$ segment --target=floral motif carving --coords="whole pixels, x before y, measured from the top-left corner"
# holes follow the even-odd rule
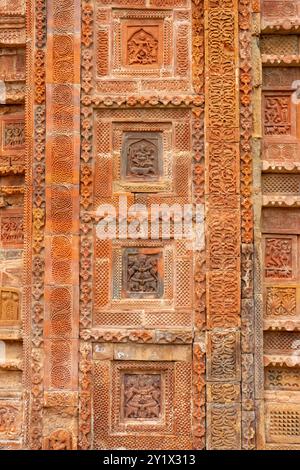
[[[266,309],[266,316],[280,317],[285,316],[296,316],[296,288],[283,288],[271,287],[267,288]]]
[[[23,147],[25,143],[25,125],[24,121],[20,121],[22,122],[7,122],[5,123],[4,132],[4,140],[3,144],[5,149],[12,148],[16,148]]]
[[[227,381],[239,379],[239,351],[237,347],[238,338],[235,332],[228,332],[215,332],[210,334],[209,341],[209,351],[210,355],[208,358],[208,371],[210,380],[221,381]]]
[[[236,406],[232,405],[210,405],[209,416],[209,425],[211,430],[208,443],[208,448],[215,450],[230,449],[235,450],[240,447],[240,434],[239,430],[240,424],[240,414]]]

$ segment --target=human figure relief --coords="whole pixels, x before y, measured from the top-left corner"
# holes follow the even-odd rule
[[[156,292],[158,288],[158,273],[157,258],[150,255],[139,255],[135,256],[129,255],[128,260],[128,264],[127,275],[129,290],[132,292]]]
[[[62,429],[58,429],[50,434],[50,436],[46,439],[45,446],[46,450],[72,450],[72,437],[70,432],[66,430]]]
[[[128,173],[138,177],[149,176],[154,176],[156,172],[157,149],[153,144],[145,140],[142,140],[131,145],[128,150]]]
[[[125,375],[124,402],[124,414],[125,418],[144,419],[148,419],[159,418],[161,409],[161,377],[158,375],[151,375],[138,374],[134,375]]]
[[[290,277],[292,273],[292,245],[290,239],[285,239],[281,238],[277,239],[267,239],[266,245],[265,262],[266,270],[267,277]]]
[[[6,407],[0,407],[0,432],[6,432],[10,433],[16,431],[16,415],[17,411],[14,407],[8,406],[4,406]]]
[[[127,44],[128,56],[129,65],[136,64],[145,65],[149,64],[156,63],[158,59],[158,41],[153,36],[142,29],[133,34],[129,40]]]
[[[285,97],[266,97],[265,110],[265,126],[266,134],[285,134],[290,131],[289,112],[289,98]]]
[[[19,318],[19,294],[16,292],[12,290],[2,288],[1,293],[1,301],[0,316],[0,320],[7,321],[17,321]]]

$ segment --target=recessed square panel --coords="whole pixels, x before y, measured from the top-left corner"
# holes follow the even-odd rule
[[[150,181],[159,179],[162,173],[162,135],[158,132],[125,132],[123,137],[121,167],[121,175],[123,179],[134,181]]]
[[[1,146],[0,151],[2,155],[13,154],[17,153],[23,150],[25,145],[25,126],[24,117],[19,114],[13,115],[5,116],[0,119],[1,129],[1,134],[0,138]]]
[[[295,236],[271,235],[267,235],[265,238],[265,278],[270,279],[278,279],[283,280],[290,279],[294,279],[296,275],[297,253],[297,245]]]
[[[153,373],[124,373],[122,380],[122,384],[121,417],[124,421],[156,421],[161,419],[162,415],[162,408],[163,382],[161,374]]]
[[[173,13],[169,10],[130,10],[114,9],[113,14],[112,37],[113,37],[112,58],[112,75],[117,76],[136,77],[170,77],[173,73],[172,49],[173,39]]]
[[[123,26],[122,33],[123,45],[124,43],[123,52],[123,65],[133,67],[148,67],[155,68],[160,66],[162,62],[162,52],[163,48],[162,41],[162,21],[158,24],[144,24],[140,23],[132,24],[126,22]]]
[[[162,297],[163,291],[163,260],[161,250],[149,248],[125,248],[123,255],[123,280],[122,285],[123,289],[123,297],[132,298],[158,298]]]
[[[289,92],[265,92],[263,100],[264,114],[264,135],[268,138],[279,138],[279,136],[290,137],[295,134],[295,128],[294,123],[295,119],[291,93]]]

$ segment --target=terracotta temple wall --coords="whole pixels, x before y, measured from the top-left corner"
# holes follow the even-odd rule
[[[0,448],[7,449],[221,449],[299,449],[300,397],[299,326],[300,250],[299,180],[299,46],[300,1],[283,0],[0,0]],[[152,237],[147,211],[153,204],[188,205],[200,213],[200,224],[191,219],[198,243],[175,238],[175,218],[171,220],[169,239],[160,230]],[[98,209],[109,204],[120,237],[100,239],[97,229],[104,217]],[[128,239],[123,235],[132,223],[144,231],[142,239]],[[132,205],[129,219],[125,219],[126,208]]]

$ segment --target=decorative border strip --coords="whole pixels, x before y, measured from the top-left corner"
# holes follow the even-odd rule
[[[202,106],[204,103],[204,96],[202,95],[158,96],[159,95],[147,96],[134,95],[130,96],[114,96],[92,95],[84,95],[81,101],[83,105],[88,106],[93,105],[95,106],[112,107],[126,106],[131,107],[141,106],[143,108],[147,106],[155,107],[160,106],[167,106],[172,105],[176,107],[180,106],[184,107],[189,106]]]
[[[208,325],[207,342],[207,386],[210,391],[217,389],[217,393],[210,393],[207,408],[208,419],[207,432],[207,448],[212,450],[231,449],[237,450],[241,447],[240,436],[241,432],[240,405],[239,394],[234,393],[234,384],[240,380],[240,308],[240,217],[239,196],[240,192],[239,145],[239,92],[237,84],[238,72],[238,0],[205,0],[205,53],[206,75],[205,92],[206,104],[205,108],[206,136],[206,227],[207,247],[206,252],[207,274],[207,321]]]
[[[252,100],[252,35],[251,31],[252,21],[252,9],[251,0],[239,0],[239,35],[240,77],[240,118],[241,138],[240,145],[241,167],[241,226],[242,246],[241,269],[241,286],[242,302],[241,306],[242,334],[241,350],[242,356],[242,449],[251,450],[256,448],[255,409],[254,362],[255,347],[254,342],[254,301],[253,278],[254,274],[253,255],[254,245],[252,189],[253,185],[252,172],[252,141],[253,123]]]
[[[90,216],[85,212],[92,205],[92,107],[91,109],[92,99],[90,95],[92,88],[93,26],[93,3],[89,0],[84,0],[81,4],[82,11],[81,44],[82,70],[81,95],[81,132],[80,175],[80,218],[81,222],[80,231],[80,328],[90,328],[92,324],[92,252],[93,222]],[[79,397],[79,449],[88,450],[92,448],[91,424],[92,412],[91,396],[92,392],[91,364],[92,348],[91,343],[85,337],[80,346],[79,368],[80,372],[79,381],[80,386]]]
[[[25,123],[27,140],[24,209],[25,213],[24,222],[25,245],[24,260],[24,294],[23,298],[24,338],[24,348],[25,364],[24,373],[25,397],[30,406],[25,415],[26,422],[24,447],[37,450],[42,449],[43,418],[43,335],[44,301],[44,234],[45,212],[45,126],[46,122],[45,95],[45,84],[43,78],[45,76],[44,61],[38,60],[45,55],[46,33],[46,8],[44,0],[26,0],[26,25],[27,41],[26,52],[27,64],[26,68],[27,76],[27,89],[25,105]],[[40,77],[40,93],[36,93],[36,84],[35,80],[36,72]]]

